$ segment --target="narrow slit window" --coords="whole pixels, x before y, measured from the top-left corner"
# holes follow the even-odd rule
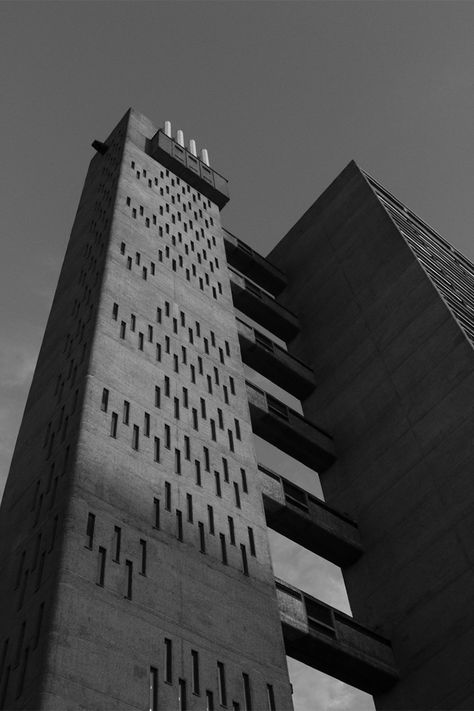
[[[160,501],[156,496],[153,500],[153,508],[154,528],[156,529],[160,529]]]
[[[267,684],[267,693],[268,711],[276,711],[276,707],[275,700],[273,685],[269,684]]]
[[[155,407],[160,408],[161,406],[161,391],[159,386],[155,386]]]
[[[244,691],[245,711],[252,711],[252,698],[251,693],[250,678],[247,673],[243,672],[242,676]]]
[[[95,525],[95,520],[96,518],[94,514],[90,513],[88,515],[86,533],[86,547],[92,550],[93,546],[94,533]],[[24,553],[22,558],[23,562],[25,554]],[[20,571],[19,575],[22,573]]]
[[[248,493],[248,489],[246,472],[245,469],[241,468],[240,471],[241,473],[242,489],[244,493]]]
[[[111,417],[111,428],[110,433],[111,437],[116,438],[117,436],[118,418],[118,414],[114,412],[112,412]]]
[[[235,545],[235,534],[234,521],[232,517],[228,516],[229,537],[231,545]]]
[[[252,527],[248,527],[249,547],[251,556],[256,557],[256,550],[254,534]]]
[[[234,452],[234,442],[232,429],[231,431],[229,428],[228,432],[228,436],[229,448],[231,452]]]
[[[154,439],[154,461],[159,463],[160,459],[160,440],[159,438],[155,436]]]
[[[215,484],[216,496],[218,497],[222,497],[220,474],[217,470],[214,473],[215,480]]]
[[[171,684],[173,676],[173,659],[172,644],[172,640],[168,638],[164,638],[164,656],[165,654],[164,667],[165,676],[164,678],[165,682]]]
[[[146,576],[147,572],[147,543],[145,539],[140,539],[140,562],[141,566],[140,573],[141,575]]]
[[[178,707],[179,711],[187,711],[186,685],[186,681],[180,678],[178,681]]]
[[[241,508],[240,494],[239,487],[237,482],[234,482],[234,490],[235,504],[237,508]]]
[[[176,534],[177,538],[179,541],[183,541],[183,526],[182,513],[181,511],[177,509],[176,512]]]
[[[229,482],[229,473],[228,460],[224,457],[222,457],[223,470],[224,476],[224,480],[225,482]]]
[[[171,485],[169,482],[165,482],[165,508],[167,511],[171,511]]]
[[[219,534],[221,549],[221,555],[222,563],[227,566],[227,555],[226,542],[225,535],[222,533]]]
[[[188,522],[193,523],[193,504],[192,495],[188,492],[186,496],[187,506],[187,516]]]
[[[105,576],[106,556],[106,549],[103,547],[99,547],[98,552],[98,559],[97,578],[96,582],[98,586],[103,587],[104,585]]]
[[[175,448],[175,473],[177,474],[181,474],[181,453],[179,449]]]
[[[240,424],[238,420],[239,419],[234,418],[235,430],[237,440],[241,440],[241,435]]]
[[[200,545],[200,550],[201,554],[206,552],[205,533],[204,524],[200,521],[198,524],[199,533]]]
[[[171,433],[170,426],[166,424],[165,425],[165,445],[166,449],[170,449],[171,443]]]
[[[125,598],[132,601],[132,596],[133,588],[132,590],[133,580],[133,563],[129,560],[125,560],[126,578],[126,587]]]
[[[199,460],[195,460],[195,467],[196,483],[198,486],[202,486],[201,471],[201,465]]]
[[[185,435],[184,438],[185,458],[188,462],[191,458],[191,447],[190,440],[189,436]]]
[[[219,701],[222,706],[226,706],[227,704],[226,684],[225,671],[224,663],[217,661],[217,676],[219,697]]]
[[[208,512],[208,516],[209,530],[211,535],[215,535],[214,520],[214,513],[213,509],[211,505],[207,505]]]
[[[150,414],[148,413],[144,413],[144,435],[147,437],[151,436],[150,435]]]
[[[138,425],[133,425],[132,442],[132,447],[135,451],[139,449],[139,429]]]
[[[248,576],[249,575],[248,564],[246,548],[244,544],[240,544],[242,563],[242,568],[244,575]]]
[[[200,686],[199,663],[199,653],[195,650],[191,650],[192,666],[192,690],[193,694],[200,695]]]
[[[158,670],[154,667],[150,665],[149,682],[149,711],[158,711]]]
[[[130,404],[128,401],[124,400],[123,407],[123,423],[126,425],[130,424],[129,423],[130,411]]]
[[[108,407],[109,395],[109,391],[107,388],[103,388],[102,395],[101,406],[101,410],[105,412],[107,412]]]
[[[206,690],[206,711],[214,711],[215,707],[214,706],[214,699],[213,692],[210,690]]]

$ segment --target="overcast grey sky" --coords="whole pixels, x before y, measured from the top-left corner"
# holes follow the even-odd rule
[[[200,2],[188,2],[0,2],[2,88],[1,211],[2,258],[0,264],[0,493],[6,476],[31,377],[88,162],[92,155],[91,140],[104,138],[130,105],[160,125],[166,118],[209,150],[212,166],[231,180],[231,201],[222,214],[225,226],[265,255],[351,158],[473,259],[473,166],[474,2]],[[338,571],[282,540],[274,540],[275,572],[337,606],[348,609]],[[368,697],[299,665],[290,664],[297,711],[366,711],[373,707]],[[285,464],[266,448],[267,463]],[[311,475],[299,468],[301,480],[309,483]]]

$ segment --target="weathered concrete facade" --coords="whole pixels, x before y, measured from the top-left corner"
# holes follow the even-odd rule
[[[465,288],[459,279],[449,282],[440,262],[440,254],[451,250],[426,228],[427,260],[447,284],[445,293],[436,288],[408,242],[387,212],[370,183],[354,164],[350,164],[268,256],[274,264],[285,267],[288,284],[281,301],[298,316],[301,328],[289,351],[312,365],[318,386],[303,404],[306,417],[318,416],[334,437],[337,460],[329,470],[320,474],[327,503],[348,512],[358,524],[364,553],[343,571],[352,611],[359,621],[369,624],[391,640],[401,679],[389,690],[375,695],[377,709],[472,709],[474,705],[472,662],[474,655],[474,579],[473,538],[474,502],[472,425],[474,414],[474,353],[471,344],[441,294],[463,301],[467,310],[473,297],[474,267],[452,249],[448,262],[463,264]],[[399,215],[408,215],[408,210],[398,207]]]
[[[283,709],[292,709],[282,632],[269,552],[236,326],[218,207],[146,153],[156,129],[146,118],[130,111],[94,157],[84,189],[34,379],[2,505],[2,685],[2,704],[7,708],[76,709],[140,709],[267,708],[270,702]]]

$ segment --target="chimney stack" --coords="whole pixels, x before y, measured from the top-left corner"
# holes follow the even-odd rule
[[[164,128],[164,134],[171,138],[172,136],[171,122],[169,121],[165,121]]]
[[[196,143],[195,139],[190,139],[189,144],[189,150],[192,155],[197,157],[197,154]]]
[[[209,166],[209,161],[208,152],[206,148],[202,148],[204,149],[201,149],[201,160],[205,165]]]
[[[178,144],[179,145],[183,147],[184,147],[184,135],[182,130],[180,129],[177,130],[176,140]]]

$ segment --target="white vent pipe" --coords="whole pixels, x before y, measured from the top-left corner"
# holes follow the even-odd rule
[[[169,121],[165,121],[164,128],[164,134],[171,138],[172,137],[172,133],[171,122]]]
[[[201,149],[201,160],[204,164],[208,166],[210,165],[209,162],[208,152],[206,148],[202,148],[204,149]]]
[[[184,147],[184,135],[182,130],[180,129],[177,130],[176,140],[178,144],[179,145],[183,147]]]

